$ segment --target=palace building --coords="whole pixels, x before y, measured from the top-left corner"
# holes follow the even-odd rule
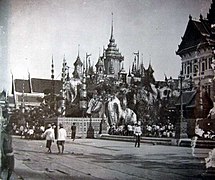
[[[205,19],[201,14],[199,20],[193,19],[191,15],[189,15],[189,20],[184,34],[181,42],[176,53],[178,55],[181,57],[182,74],[185,82],[188,81],[193,81],[195,87],[200,87],[205,89],[213,100],[214,100],[215,93],[214,89],[215,89],[213,81],[214,75],[214,71],[212,67],[215,56],[215,0],[213,0],[209,11]]]
[[[160,85],[163,83],[161,82],[156,82],[153,75],[154,71],[150,61],[148,68],[145,68],[143,62],[143,58],[140,63],[140,55],[139,51],[134,53],[134,57],[132,65],[127,74],[126,70],[124,68],[124,58],[117,47],[117,44],[115,43],[113,27],[113,18],[112,18],[110,38],[107,47],[103,49],[103,54],[99,57],[97,62],[95,65],[95,72],[89,58],[91,55],[86,53],[86,62],[82,61],[79,55],[79,51],[74,63],[74,70],[71,77],[69,72],[70,68],[67,64],[65,56],[63,59],[63,64],[61,76],[61,80],[54,80],[54,69],[53,56],[52,58],[51,75],[51,79],[30,78],[30,74],[27,80],[22,79],[18,79],[12,80],[12,91],[13,97],[11,98],[14,103],[15,108],[19,108],[25,106],[35,107],[40,106],[41,102],[42,101],[38,101],[42,99],[47,95],[53,95],[58,97],[62,97],[60,104],[60,110],[63,114],[68,106],[67,100],[70,104],[74,103],[78,104],[83,94],[83,92],[86,93],[86,84],[89,84],[93,86],[108,79],[115,84],[134,85],[148,86],[147,87],[146,89],[150,89],[149,84],[151,83],[155,85],[156,83]],[[174,80],[170,81],[178,82]],[[166,80],[164,84],[166,84]]]

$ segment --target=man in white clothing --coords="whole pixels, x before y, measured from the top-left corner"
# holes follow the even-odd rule
[[[136,138],[135,142],[135,146],[136,148],[136,144],[139,149],[140,145],[140,136],[142,135],[141,126],[140,127],[141,123],[139,120],[138,123],[134,124],[136,125],[134,129],[134,134]]]
[[[62,152],[61,150],[62,155],[64,151],[64,146],[67,135],[66,130],[64,129],[62,124],[59,125],[58,135],[57,142],[58,152],[60,155],[60,146],[62,146]]]
[[[51,153],[51,146],[53,141],[54,143],[55,136],[54,132],[51,126],[51,124],[48,124],[48,128],[46,130],[42,135],[42,137],[45,137],[46,139],[46,148],[48,148],[48,153]]]

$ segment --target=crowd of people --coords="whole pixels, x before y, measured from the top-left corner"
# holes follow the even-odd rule
[[[143,136],[152,137],[175,137],[175,128],[173,124],[172,123],[168,123],[163,125],[160,123],[159,124],[155,124],[149,125],[149,124],[145,126],[142,124],[140,124]],[[109,134],[112,135],[118,135],[129,136],[133,136],[134,134],[135,123],[134,125],[127,124],[119,126],[118,127],[114,124],[110,127],[109,132]]]
[[[154,137],[175,137],[175,128],[173,124],[171,123],[164,124],[158,123],[160,124],[146,125],[144,132],[145,132],[145,136]]]
[[[13,131],[13,135],[19,135],[22,137],[20,138],[33,139],[41,139],[41,136],[44,131],[45,131],[45,127],[42,125],[34,124],[36,125],[29,125],[29,123],[27,122],[23,125],[19,125],[19,126],[14,123],[12,123]]]

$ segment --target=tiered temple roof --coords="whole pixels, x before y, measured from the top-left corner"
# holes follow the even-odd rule
[[[215,0],[212,1],[211,7],[207,16],[207,19],[204,19],[202,15],[200,13],[200,17],[199,20],[194,20],[190,14],[189,19],[189,21],[183,37],[181,42],[176,53],[178,55],[180,55],[189,51],[195,50],[201,46],[206,46],[204,45],[211,46],[215,46],[215,14]]]

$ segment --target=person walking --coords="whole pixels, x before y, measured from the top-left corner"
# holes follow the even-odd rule
[[[53,152],[51,150],[52,142],[54,142],[55,137],[54,130],[52,128],[51,124],[48,124],[48,127],[42,135],[42,137],[45,137],[46,139],[46,148],[48,148],[48,151],[46,152],[51,153]]]
[[[62,153],[63,155],[64,150],[64,146],[67,135],[66,130],[64,129],[62,124],[60,124],[59,127],[57,140],[58,154]],[[60,152],[60,146],[62,146],[62,150]]]
[[[72,130],[71,136],[71,140],[72,138],[74,142],[75,139],[76,133],[76,126],[74,122],[73,125],[71,127],[71,132]]]
[[[141,123],[139,120],[138,124],[137,122],[134,129],[134,134],[136,138],[135,141],[135,148],[137,146],[139,149],[140,145],[140,136],[142,135],[141,126],[140,127]]]

